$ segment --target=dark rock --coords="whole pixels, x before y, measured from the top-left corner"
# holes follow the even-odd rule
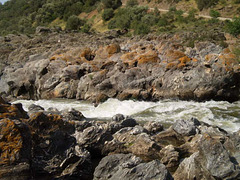
[[[106,141],[108,141],[112,140],[112,136],[103,126],[99,125],[93,125],[93,126],[86,128],[81,132],[77,132],[76,137],[76,138],[78,145],[82,147],[87,149],[92,155],[92,156],[97,157],[101,156],[101,152],[104,145]]]
[[[121,121],[125,119],[124,115],[122,114],[117,114],[112,117],[112,121],[120,122]]]
[[[133,127],[137,125],[138,125],[138,124],[135,119],[132,118],[127,116],[125,118],[125,116],[121,114],[118,114],[112,117],[112,121],[108,124],[108,131],[110,131],[112,135],[113,134],[119,130],[125,127]]]
[[[63,115],[63,119],[69,121],[82,121],[86,119],[81,112],[76,110],[72,108],[73,109],[67,110],[69,111],[65,111],[61,114]]]
[[[93,170],[92,165],[90,154],[88,151],[84,150],[77,151],[77,152],[69,154],[69,158],[68,156],[61,164],[60,166],[63,170],[64,169],[58,179],[79,179],[87,180],[92,179]]]
[[[33,113],[39,112],[43,112],[44,110],[44,108],[38,105],[32,104],[28,107],[28,114],[31,115]]]
[[[106,157],[101,160],[99,164],[96,168],[94,174],[94,178],[95,180],[100,179],[98,180],[105,179],[119,180],[121,179],[125,180],[130,179],[153,179],[168,180],[173,179],[172,177],[164,165],[162,164],[157,160],[152,161],[148,163],[143,163],[143,161],[139,158],[131,154],[114,154],[116,155],[111,155]]]

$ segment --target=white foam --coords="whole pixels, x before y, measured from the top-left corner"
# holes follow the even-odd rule
[[[222,101],[217,102],[217,101],[198,102],[188,101],[170,101],[148,102],[134,101],[132,100],[120,101],[116,99],[109,99],[105,102],[96,107],[93,106],[93,104],[82,101],[62,99],[55,100],[48,100],[30,101],[22,100],[13,102],[16,103],[23,103],[23,108],[27,111],[29,106],[34,103],[34,104],[39,105],[47,109],[51,107],[57,108],[59,110],[69,109],[74,108],[82,112],[85,117],[90,118],[104,118],[109,119],[116,114],[120,113],[125,115],[132,116],[137,120],[142,120],[147,121],[151,120],[160,121],[164,123],[172,123],[178,119],[188,119],[194,117],[209,124],[220,126],[226,130],[231,131],[235,131],[239,130],[240,126],[240,101],[233,103]]]

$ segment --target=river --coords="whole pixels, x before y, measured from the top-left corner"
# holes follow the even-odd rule
[[[203,102],[185,101],[181,101],[165,100],[157,102],[150,102],[136,101],[130,100],[120,101],[116,99],[109,99],[105,102],[96,107],[92,104],[88,102],[82,101],[73,100],[65,99],[58,99],[54,100],[41,100],[35,101],[29,100],[19,100],[12,103],[23,103],[23,108],[27,111],[29,106],[33,103],[42,106],[46,110],[51,107],[57,108],[59,110],[69,109],[73,108],[82,112],[84,116],[88,118],[110,120],[112,116],[119,113],[130,116],[140,121],[158,121],[162,122],[166,126],[172,124],[175,120],[180,119],[188,119],[194,117],[201,121],[205,122],[212,125],[216,125],[230,132],[234,132],[240,129],[240,101],[235,102],[231,103],[224,101],[209,101]]]

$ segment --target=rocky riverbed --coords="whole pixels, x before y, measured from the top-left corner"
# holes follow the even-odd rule
[[[177,179],[181,180],[198,179],[240,179],[240,158],[239,154],[240,150],[240,132],[228,133],[222,129],[216,126],[211,126],[194,118],[182,120],[176,120],[174,124],[165,130],[161,123],[152,121],[144,124],[139,124],[137,120],[120,114],[113,116],[111,121],[107,122],[101,121],[91,121],[84,117],[81,112],[72,109],[68,111],[59,111],[53,108],[46,110],[40,106],[34,104],[30,106],[28,112],[23,111],[21,104],[11,104],[6,102],[0,97],[0,179],[8,180],[19,179],[96,179],[112,179],[116,180],[131,179]]]
[[[108,33],[96,35],[83,34],[79,33],[62,33],[56,32],[41,34],[37,34],[32,37],[10,35],[0,39],[1,49],[1,75],[0,84],[1,88],[0,92],[3,96],[11,98],[34,99],[43,99],[64,98],[85,100],[89,100],[97,104],[109,98],[116,98],[121,100],[128,99],[133,99],[153,101],[170,98],[176,99],[201,101],[208,100],[225,100],[231,102],[239,99],[240,75],[239,63],[235,60],[235,56],[232,52],[231,46],[224,48],[211,42],[197,42],[191,47],[184,45],[186,40],[194,34],[189,33],[161,35],[162,36],[150,35],[143,37],[134,37],[132,38],[120,36],[121,32],[113,31]],[[226,39],[224,34],[217,34],[215,38]]]

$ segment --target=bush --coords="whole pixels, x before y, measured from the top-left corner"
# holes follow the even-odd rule
[[[78,30],[80,27],[81,26],[85,23],[77,17],[79,16],[73,15],[69,17],[67,21],[66,29],[69,30]]]
[[[102,15],[102,19],[105,21],[107,21],[111,19],[114,15],[114,10],[111,8],[107,8],[109,9],[104,9],[104,11]]]
[[[218,11],[211,9],[210,11],[210,15],[212,18],[216,18],[220,17],[220,13]]]
[[[238,18],[233,18],[235,19],[231,22],[230,20],[227,24],[227,31],[231,34],[235,36],[238,36],[240,33],[240,15]]]
[[[128,0],[126,6],[132,7],[138,5],[138,1],[136,0]]]
[[[204,8],[208,8],[218,3],[219,0],[195,0],[197,4],[198,8],[200,11],[204,9]]]
[[[122,5],[122,4],[121,0],[102,0],[102,2],[105,8],[109,8],[116,9]]]
[[[90,31],[91,27],[90,25],[86,23],[86,24],[83,25],[81,29],[82,32],[87,33]]]
[[[150,28],[147,24],[141,23],[137,23],[134,28],[134,34],[139,35],[148,34],[150,32]]]

